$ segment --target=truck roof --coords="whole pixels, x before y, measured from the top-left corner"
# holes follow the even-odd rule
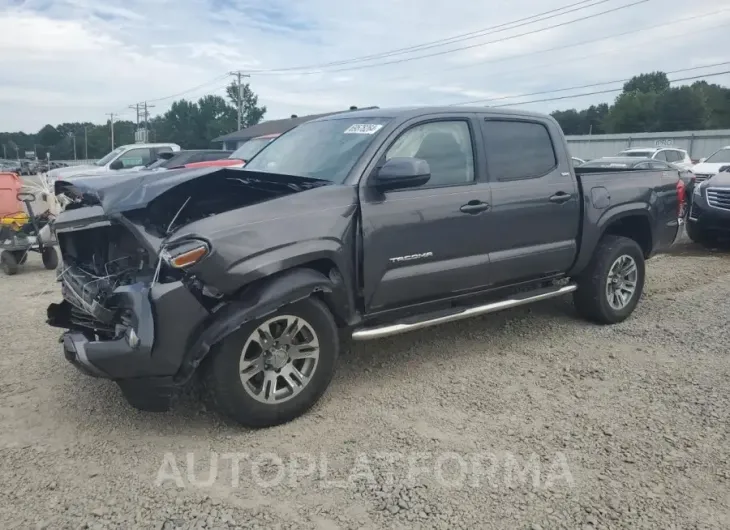
[[[410,107],[376,108],[351,111],[344,113],[335,114],[319,118],[311,121],[324,121],[340,119],[365,118],[374,118],[378,117],[408,119],[431,114],[460,112],[467,113],[487,113],[506,116],[517,116],[537,118],[543,119],[547,118],[554,119],[548,115],[541,113],[511,109],[493,108],[484,106],[480,107],[454,106],[423,106],[421,107]]]

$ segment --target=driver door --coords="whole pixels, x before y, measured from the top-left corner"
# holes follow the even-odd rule
[[[378,166],[393,157],[413,157],[425,160],[430,164],[431,176],[429,182],[421,187],[382,192],[368,183],[361,190],[363,246],[363,279],[366,310],[371,313],[451,296],[485,286],[489,279],[488,246],[485,241],[485,224],[489,216],[490,186],[482,177],[476,148],[480,132],[471,115],[456,113],[452,116],[439,115],[438,119],[416,121],[405,124],[397,135],[380,152]]]

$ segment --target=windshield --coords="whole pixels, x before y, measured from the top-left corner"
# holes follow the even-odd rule
[[[126,149],[123,147],[119,147],[106,155],[95,163],[95,165],[100,166],[105,166],[117,156]]]
[[[332,118],[327,120],[304,123],[278,138],[246,165],[245,169],[321,179],[341,184],[362,154],[390,119],[386,118],[348,118],[342,119]]]
[[[623,151],[618,154],[618,156],[634,157],[647,158],[651,158],[654,153],[653,151]]]
[[[730,163],[730,148],[723,148],[713,154],[705,160],[705,162],[712,163]]]
[[[274,139],[276,137],[272,137],[268,138],[254,138],[246,142],[229,156],[228,158],[249,161]]]

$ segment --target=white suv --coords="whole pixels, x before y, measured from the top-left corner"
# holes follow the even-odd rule
[[[620,152],[615,156],[622,157],[638,157],[655,159],[668,162],[684,169],[692,169],[693,163],[689,155],[686,150],[675,148],[632,148]]]
[[[129,169],[143,166],[156,159],[159,153],[180,151],[180,146],[173,143],[140,143],[125,145],[118,147],[93,164],[73,166],[55,169],[48,172],[46,177],[51,181],[77,176],[95,175],[117,170]]]

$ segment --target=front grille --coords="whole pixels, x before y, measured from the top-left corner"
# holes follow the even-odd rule
[[[707,200],[709,205],[713,207],[728,210],[730,210],[730,189],[712,188],[707,188]]]
[[[695,177],[695,181],[697,182],[701,182],[706,180],[712,177],[714,175],[710,174],[697,174],[696,172]]]

